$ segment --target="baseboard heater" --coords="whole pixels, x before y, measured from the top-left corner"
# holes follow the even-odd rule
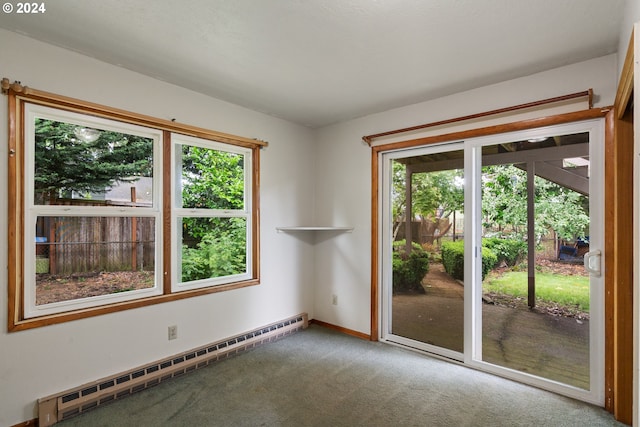
[[[140,367],[91,382],[38,400],[39,427],[49,426],[105,404],[109,403],[156,385],[162,382],[206,366],[213,362],[220,360],[283,337],[308,327],[308,315],[305,313],[223,340],[163,359]]]

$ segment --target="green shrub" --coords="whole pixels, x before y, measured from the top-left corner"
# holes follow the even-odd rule
[[[243,227],[238,226],[227,230],[214,230],[205,235],[195,247],[182,246],[182,271],[181,280],[184,282],[240,274],[246,271],[245,234]]]
[[[492,250],[488,248],[483,246],[482,249],[482,280],[484,280],[487,275],[497,264],[498,259],[496,255]]]
[[[464,279],[464,240],[458,240],[456,241],[451,241],[443,242],[441,246],[442,262],[444,269],[449,275],[455,279],[460,280]]]
[[[411,253],[406,255],[406,240],[393,242],[393,292],[412,291],[425,292],[421,283],[429,268],[429,255],[418,243],[413,243]]]
[[[507,239],[494,237],[492,238],[482,238],[482,246],[491,249],[496,254],[498,263],[504,262],[509,266],[512,267],[516,265],[526,257],[527,251],[527,242],[523,240]]]
[[[442,261],[445,270],[452,278],[459,280],[464,280],[464,240],[457,240],[459,241],[443,242],[441,247]],[[489,272],[497,263],[498,258],[492,250],[483,246],[482,249],[482,279],[484,279]]]

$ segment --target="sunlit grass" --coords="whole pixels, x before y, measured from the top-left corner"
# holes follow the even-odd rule
[[[561,275],[549,273],[535,273],[535,289],[536,299],[540,299],[544,301],[557,303],[564,306],[577,306],[584,311],[589,311],[589,278],[585,276],[569,275]],[[498,276],[490,274],[483,283],[483,291],[510,295],[516,297],[520,297],[527,298],[528,281],[527,272],[507,272]]]

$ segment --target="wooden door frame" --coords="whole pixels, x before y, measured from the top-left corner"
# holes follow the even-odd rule
[[[634,32],[632,32],[617,91],[614,108],[606,117],[605,162],[605,255],[605,408],[613,414],[617,420],[627,424],[632,424],[633,413],[634,341],[633,315],[634,259],[634,211],[634,129],[632,105],[634,89]]]

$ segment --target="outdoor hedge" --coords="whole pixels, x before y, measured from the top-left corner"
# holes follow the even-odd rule
[[[445,270],[452,278],[459,280],[464,280],[464,241],[462,240],[443,242],[441,246],[442,262]],[[490,249],[483,246],[482,249],[482,277],[483,281],[490,270],[497,264],[498,259],[495,253]]]
[[[412,249],[410,254],[406,255],[406,240],[401,240],[393,243],[393,292],[403,292],[410,291],[425,292],[421,282],[429,269],[429,255],[418,243],[412,242]]]
[[[527,242],[523,240],[509,239],[493,237],[494,238],[482,238],[482,246],[491,249],[496,254],[498,263],[504,262],[509,266],[515,266],[526,257],[527,251]]]
[[[447,241],[442,243],[441,247],[442,263],[445,270],[449,275],[455,279],[460,280],[464,280],[464,243],[461,239],[457,241]]]
[[[496,255],[492,250],[488,248],[483,246],[482,249],[482,280],[484,280],[486,276],[497,264],[498,259]]]

